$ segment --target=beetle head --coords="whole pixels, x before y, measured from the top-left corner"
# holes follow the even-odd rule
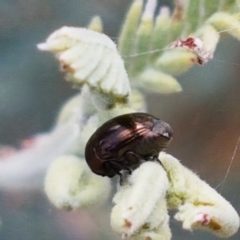
[[[170,125],[167,123],[161,120],[155,120],[154,123],[152,130],[152,132],[158,136],[161,136],[163,140],[164,139],[165,139],[167,143],[168,142],[172,139],[173,133],[173,131]]]

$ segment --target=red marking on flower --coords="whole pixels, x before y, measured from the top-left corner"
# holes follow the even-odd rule
[[[190,61],[194,63],[196,63],[196,59],[194,58],[190,58]]]
[[[210,219],[209,227],[213,229],[214,230],[220,230],[222,228],[220,224],[215,220],[214,219]]]
[[[1,147],[0,150],[0,158],[4,158],[8,157],[16,152],[16,149],[12,147],[8,146],[3,146],[5,147]]]
[[[201,44],[202,43],[200,39],[195,38],[191,37],[188,37],[188,38],[184,40],[182,39],[178,39],[170,46],[175,47],[180,47],[191,50],[195,50],[194,51],[202,47]]]
[[[185,46],[189,48],[190,49],[192,49],[198,46],[196,45],[195,40],[195,39],[191,37],[190,37],[185,40],[181,40],[180,38],[181,46]]]
[[[208,214],[200,213],[197,215],[198,219],[197,222],[204,226],[208,225],[210,222],[210,218]]]
[[[201,225],[208,225],[210,223],[210,219],[208,214],[203,214],[203,219],[201,223],[203,224]]]
[[[203,59],[198,56],[197,61],[197,62],[199,65],[203,65],[204,61],[204,59]]]
[[[64,72],[68,72],[72,74],[75,72],[75,69],[70,66],[72,65],[68,63],[63,60],[60,60],[60,66],[62,71]]]
[[[37,141],[38,140],[34,137],[30,137],[30,138],[25,139],[20,142],[20,147],[23,148],[29,148],[35,145]]]
[[[152,238],[148,236],[148,237],[145,238],[145,240],[152,240]]]
[[[124,219],[124,227],[129,228],[131,228],[132,224],[131,222],[126,219]]]
[[[196,54],[197,58],[196,60],[190,59],[190,61],[198,63],[200,65],[202,65],[207,62],[213,57],[213,53],[209,51],[204,50],[202,40],[194,37],[189,37],[184,40],[180,39],[178,39],[170,45],[170,48],[173,48],[180,47],[184,49],[189,50]]]

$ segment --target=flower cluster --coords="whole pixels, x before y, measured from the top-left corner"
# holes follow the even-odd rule
[[[102,33],[102,24],[100,18],[93,18],[88,28],[62,27],[50,35],[45,42],[38,45],[39,50],[52,52],[59,62],[67,80],[80,88],[81,92],[68,101],[63,107],[60,113],[55,127],[51,132],[37,136],[29,147],[0,157],[6,161],[0,161],[0,186],[7,188],[32,188],[40,185],[35,176],[45,176],[45,191],[50,201],[58,208],[70,209],[89,208],[102,203],[108,199],[111,189],[111,182],[109,178],[103,178],[92,173],[85,162],[84,155],[85,146],[89,138],[100,125],[113,117],[126,113],[138,111],[146,112],[146,105],[144,95],[140,92],[144,89],[166,94],[177,92],[183,90],[174,76],[178,75],[186,71],[196,63],[203,64],[212,58],[220,36],[220,32],[228,29],[231,35],[240,39],[240,28],[239,15],[235,1],[221,1],[221,5],[208,1],[176,1],[176,5],[172,15],[167,7],[160,8],[159,13],[155,17],[156,0],[148,0],[144,9],[144,0],[135,0],[130,8],[117,45],[112,40]],[[118,185],[117,192],[113,199],[114,206],[111,215],[111,227],[124,238],[130,239],[147,240],[161,239],[166,240],[171,239],[168,210],[176,209],[175,220],[182,222],[183,229],[192,230],[198,228],[209,231],[220,237],[228,237],[236,233],[240,224],[238,215],[232,205],[190,170],[185,167],[176,158],[166,153],[162,152],[158,155],[162,165],[156,162],[144,162],[126,178],[122,185]]]

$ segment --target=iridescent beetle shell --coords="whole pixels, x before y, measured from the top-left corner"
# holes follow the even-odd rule
[[[158,154],[168,146],[172,138],[173,132],[169,124],[147,113],[131,113],[116,117],[106,122],[95,131],[87,143],[85,150],[85,158],[91,170],[96,174],[103,176],[113,177],[117,174],[121,175],[121,170],[127,170],[130,172],[140,164],[145,161],[158,161]]]

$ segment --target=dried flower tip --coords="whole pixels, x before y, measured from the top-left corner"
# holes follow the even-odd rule
[[[126,183],[120,188],[118,192],[115,196],[113,200],[116,205],[112,210],[111,219],[111,225],[115,231],[122,235],[122,237],[127,238],[144,228],[145,224],[148,224],[150,229],[160,225],[163,220],[167,215],[166,209],[163,208],[163,213],[159,212],[160,218],[157,218],[154,214],[154,210],[159,200],[160,201],[165,201],[165,197],[166,191],[169,187],[167,178],[166,174],[164,170],[159,163],[153,162],[145,162],[130,175]],[[151,218],[152,214],[156,217]]]
[[[83,160],[71,155],[63,156],[55,160],[51,165],[48,170],[45,181],[45,190],[47,195],[50,200],[56,207],[70,210],[80,208],[87,208],[104,202],[108,198],[111,188],[110,182],[108,178],[103,178],[92,173],[87,166],[84,160]]]
[[[57,30],[49,36],[45,43],[39,44],[38,47],[40,50],[54,52],[60,63],[62,70],[66,72],[68,80],[72,82],[76,85],[81,85],[86,84],[91,88],[96,89],[101,92],[108,94],[119,99],[126,99],[130,92],[130,87],[128,78],[123,61],[117,51],[115,43],[110,38],[105,35],[88,29],[69,27],[62,27],[61,29]]]
[[[202,65],[206,63],[211,59],[213,58],[213,53],[209,51],[204,51],[203,47],[203,43],[201,39],[194,37],[188,37],[186,40],[178,39],[170,45],[170,48],[176,48],[178,47],[191,51],[197,55],[197,61],[199,65]]]

